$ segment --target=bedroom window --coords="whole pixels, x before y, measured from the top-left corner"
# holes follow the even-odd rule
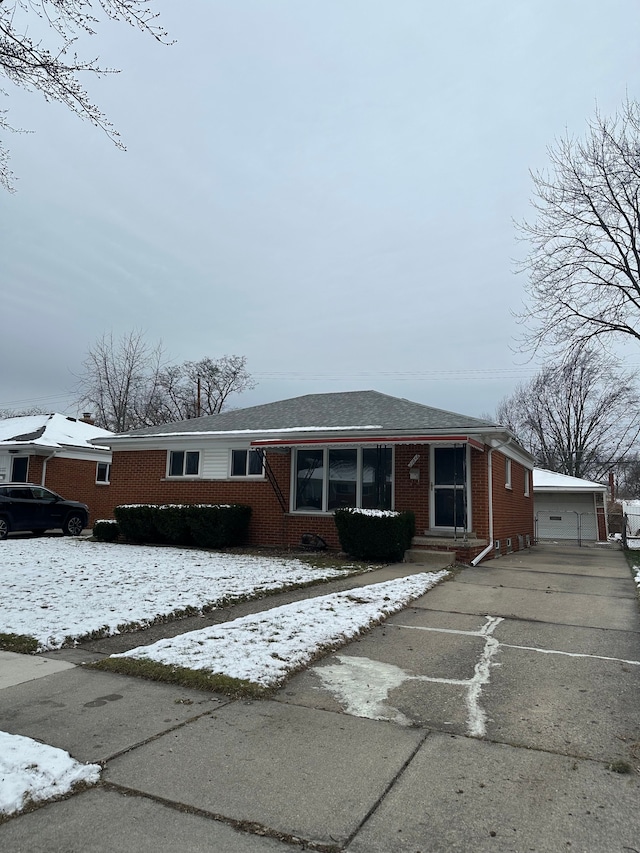
[[[231,450],[231,477],[263,476],[263,466],[262,453],[257,450]]]
[[[173,477],[197,476],[199,472],[200,451],[169,451],[169,465],[168,476]]]

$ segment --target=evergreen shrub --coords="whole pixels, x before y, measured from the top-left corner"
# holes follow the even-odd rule
[[[362,560],[385,562],[398,562],[402,561],[415,533],[415,514],[410,511],[396,512],[377,510],[364,510],[353,508],[335,510],[334,516],[340,542],[343,551],[350,556]]]
[[[92,531],[93,537],[99,541],[110,542],[116,541],[120,534],[119,526],[115,520],[99,520],[94,523]]]

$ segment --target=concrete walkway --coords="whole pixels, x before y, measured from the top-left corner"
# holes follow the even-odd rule
[[[0,729],[30,736],[64,749],[81,761],[105,763],[100,786],[0,824],[0,849],[5,853],[93,853],[171,850],[246,853],[308,849],[370,853],[575,851],[622,853],[640,851],[640,617],[634,584],[622,553],[609,549],[542,546],[462,571],[374,630],[297,676],[268,701],[242,701],[75,667],[0,689]],[[110,652],[97,645],[71,653],[86,659]],[[420,565],[402,565],[385,571],[402,575],[424,569]],[[261,603],[262,610],[284,602],[278,597]],[[140,636],[128,637],[129,646],[140,644]],[[353,582],[372,582],[371,574]]]

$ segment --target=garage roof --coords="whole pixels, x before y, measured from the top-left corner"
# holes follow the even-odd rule
[[[600,483],[553,472],[545,469],[539,469],[537,468],[533,470],[533,486],[534,492],[580,492],[584,493],[597,491],[602,492],[608,492],[608,487]]]

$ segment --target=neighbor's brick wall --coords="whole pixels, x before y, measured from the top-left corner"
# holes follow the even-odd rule
[[[88,505],[90,514],[89,527],[99,518],[111,517],[109,491],[112,486],[105,484],[96,484],[96,461],[71,459],[55,456],[47,460],[45,483],[41,483],[44,457],[33,456],[29,457],[28,481],[35,484],[43,485],[67,499],[79,501]]]

